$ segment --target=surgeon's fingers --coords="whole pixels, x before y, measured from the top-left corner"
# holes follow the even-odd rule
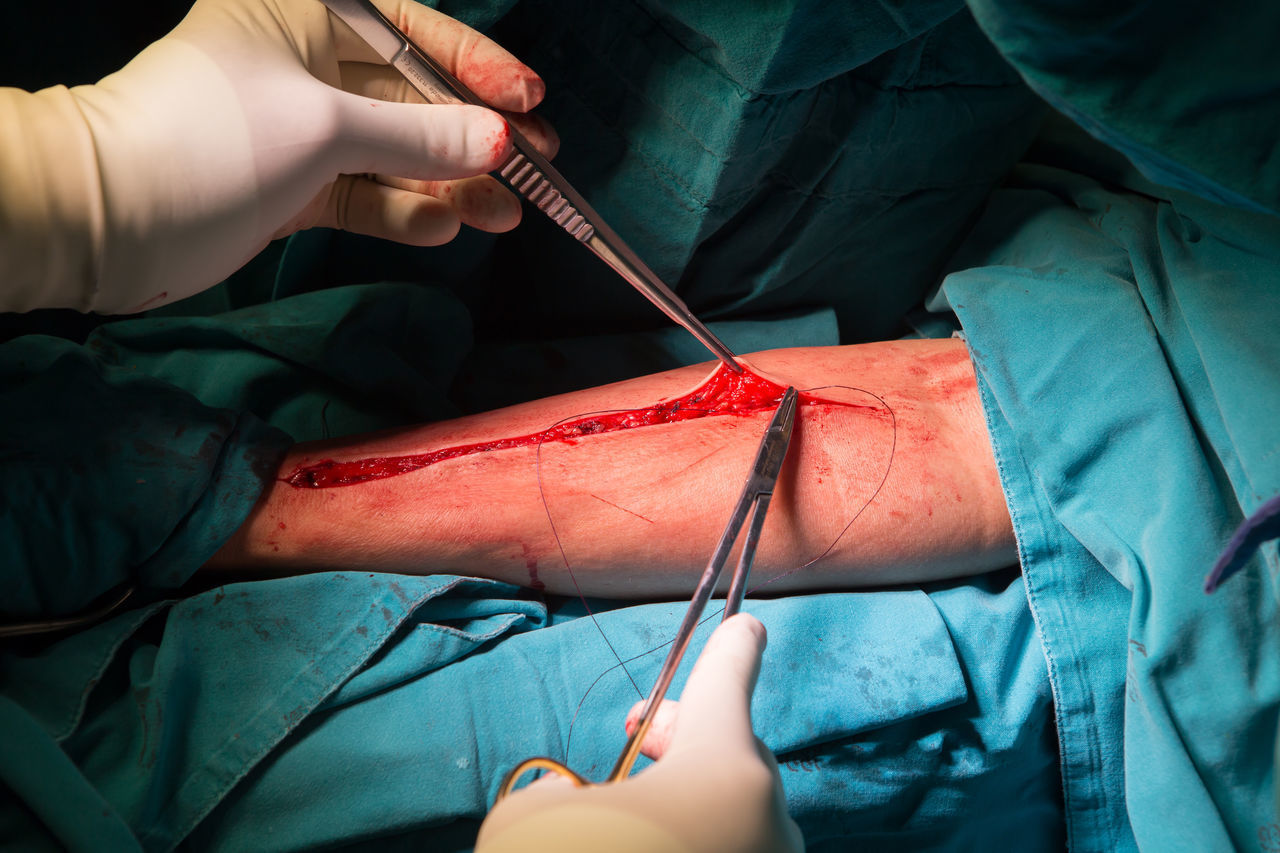
[[[678,722],[667,750],[672,752],[686,748],[714,748],[726,750],[756,750],[756,743],[750,716],[750,704],[766,642],[765,628],[755,617],[748,614],[738,614],[723,622],[710,637],[691,674],[681,696]]]
[[[452,208],[463,224],[488,232],[499,233],[511,230],[521,221],[522,211],[519,199],[492,177],[482,176],[455,181],[418,181],[388,176],[378,176],[377,180],[385,185],[416,193],[433,196]]]
[[[642,753],[648,757],[655,760],[662,758],[670,746],[678,722],[680,706],[678,702],[671,700],[663,700],[656,712],[640,748]],[[626,734],[630,737],[638,723],[646,701],[642,700],[633,705],[628,714],[625,723]]]
[[[345,91],[384,101],[411,103],[426,103],[422,97],[399,71],[391,66],[357,62],[344,62],[339,65],[340,87]],[[560,140],[551,124],[536,114],[508,111],[503,114],[519,133],[523,136],[545,157],[552,159],[558,151]]]
[[[455,105],[423,105],[381,102],[350,93],[334,92],[337,115],[337,133],[331,151],[335,173],[349,174],[364,173],[392,174],[422,180],[440,180],[468,177],[494,170],[508,158],[512,149],[510,128],[503,116],[482,107]]]
[[[560,138],[551,124],[536,113],[524,113],[504,112],[503,114],[514,128],[533,145],[538,152],[548,159],[554,159],[560,147]]]
[[[334,184],[323,207],[312,225],[335,228],[415,246],[434,246],[448,242],[459,232],[460,220],[456,211],[448,204],[434,197],[387,186],[362,176],[343,175]]]
[[[713,634],[699,658],[683,692],[681,701],[663,700],[641,745],[641,751],[650,758],[660,759],[678,743],[703,746],[726,742],[731,747],[756,750],[758,743],[752,731],[750,719],[750,702],[766,640],[765,628],[754,616],[739,614],[721,625]],[[624,724],[629,737],[634,731],[645,703],[641,700],[630,709]]]
[[[414,0],[375,0],[375,5],[418,45],[487,103],[499,109],[526,112],[538,104],[545,94],[545,85],[539,76],[504,49],[471,28]],[[385,61],[344,23],[335,17],[332,22],[337,60],[341,62],[352,61],[378,64]]]

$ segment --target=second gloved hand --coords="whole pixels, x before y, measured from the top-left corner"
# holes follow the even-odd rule
[[[611,851],[622,853],[659,850],[674,853],[790,853],[804,849],[800,831],[788,815],[775,758],[751,730],[750,703],[766,641],[764,626],[751,615],[740,613],[725,621],[712,635],[688,679],[680,703],[665,701],[644,742],[644,752],[657,760],[652,766],[618,783],[578,789],[562,777],[549,777],[511,795],[493,808],[480,830],[476,853]],[[634,725],[641,705],[634,707],[627,727]]]
[[[102,219],[95,260],[96,278],[81,309],[112,313],[140,310],[178,299],[222,280],[274,239],[311,226],[336,227],[417,245],[434,245],[451,239],[463,222],[494,231],[510,229],[520,218],[519,202],[489,177],[444,184],[493,170],[510,154],[510,131],[502,115],[476,106],[425,105],[400,82],[400,77],[317,0],[200,0],[174,31],[146,49],[119,73],[70,92],[89,129],[100,175]],[[500,109],[524,113],[542,99],[543,83],[533,72],[495,44],[461,24],[411,0],[377,0],[385,13],[485,100]],[[525,122],[529,135],[553,149],[554,135],[540,124]]]

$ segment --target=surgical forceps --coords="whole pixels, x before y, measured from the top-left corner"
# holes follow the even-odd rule
[[[790,386],[783,396],[760,445],[746,484],[727,525],[699,581],[688,609],[634,729],[604,784],[622,781],[629,775],[650,726],[687,649],[730,553],[745,525],[746,533],[727,595],[722,622],[739,611],[767,510],[789,446],[798,407],[798,391]],[[506,797],[525,773],[534,769],[550,770],[568,778],[578,787],[592,785],[589,781],[556,760],[546,757],[534,757],[521,762],[506,775],[497,794],[497,802]]]
[[[684,302],[653,273],[558,171],[521,135],[512,127],[513,153],[496,172],[510,187],[549,216],[555,222],[594,253],[674,321],[690,332],[735,373],[742,372],[733,354],[690,310]],[[368,0],[323,0],[324,4],[405,77],[411,86],[428,102],[437,104],[460,103],[489,106],[415,44],[413,41]]]

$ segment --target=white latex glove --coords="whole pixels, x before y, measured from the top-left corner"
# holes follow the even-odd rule
[[[520,219],[519,201],[488,176],[442,184],[495,169],[510,152],[509,127],[501,115],[479,107],[424,105],[401,78],[317,0],[199,0],[173,32],[147,48],[123,69],[92,86],[50,89],[34,94],[0,89],[0,311],[59,306],[110,313],[132,312],[174,301],[220,281],[260,251],[271,240],[311,226],[336,227],[416,245],[435,245],[452,239],[461,221],[493,232],[512,228]],[[486,101],[505,111],[527,112],[545,91],[539,77],[500,47],[459,23],[412,0],[376,0],[382,11]],[[557,145],[551,129],[528,116],[519,128],[549,154]]]
[[[777,766],[769,750],[752,734],[750,703],[766,641],[764,626],[752,616],[740,613],[722,624],[713,634],[689,678],[680,703],[665,702],[644,743],[644,753],[659,760],[652,766],[621,783],[580,789],[561,777],[548,777],[506,798],[491,811],[480,830],[475,853],[602,851],[682,851],[686,853],[774,853],[803,850],[802,834],[788,815]],[[642,705],[637,705],[628,717],[628,731],[634,726]]]

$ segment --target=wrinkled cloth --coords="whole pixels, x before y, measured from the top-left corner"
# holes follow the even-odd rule
[[[111,590],[130,586],[172,590],[187,581],[240,525],[291,443],[286,435],[245,411],[204,404],[186,391],[126,365],[106,363],[84,347],[50,336],[25,336],[0,348],[0,480],[0,564],[6,566],[0,616],[7,622],[79,612]]]
[[[615,608],[591,620],[548,613],[546,603],[505,584],[463,578],[324,573],[273,581],[234,584],[118,617],[32,656],[5,659],[0,674],[0,713],[16,725],[0,742],[8,792],[36,805],[43,827],[18,810],[0,809],[3,837],[29,846],[51,836],[72,845],[94,839],[120,849],[169,849],[180,842],[199,849],[308,849],[340,841],[382,849],[389,843],[466,850],[506,770],[530,754],[552,754],[592,778],[606,774],[625,738],[621,717],[660,667],[668,638],[683,616],[684,602]],[[794,596],[747,606],[770,626],[771,639],[753,709],[756,727],[779,759],[790,806],[812,849],[972,847],[994,837],[1018,837],[1023,849],[1057,850],[1061,844],[1053,736],[1042,658],[1019,579],[1008,576],[924,591]],[[677,691],[714,622],[702,627],[673,690]],[[82,822],[85,803],[94,807],[94,822]]]
[[[1243,0],[1228,0],[1209,9],[1192,3],[1092,2],[1085,0],[968,0],[981,27],[1037,93],[1095,137],[1126,156],[1141,173],[1156,184],[1181,189],[1208,200],[1249,210],[1280,213],[1280,164],[1274,154],[1280,121],[1274,102],[1280,75],[1272,38],[1280,26],[1280,7]]]
[[[418,631],[418,673],[438,667],[505,633],[539,626],[546,611],[536,602],[500,599],[513,588],[492,582],[443,576],[419,577],[313,574],[266,583],[224,586],[169,606],[164,603],[123,615],[33,655],[6,656],[0,666],[0,714],[18,723],[3,738],[4,765],[0,770],[11,800],[0,812],[0,835],[26,848],[54,840],[73,846],[124,849],[172,849],[267,756],[343,684],[344,695],[389,688],[408,675],[384,658],[382,668],[365,666],[409,617],[437,619]],[[105,834],[85,845],[84,803],[94,804],[94,820]],[[15,801],[32,805],[35,815],[11,808]],[[331,776],[344,773],[340,760],[326,769]],[[48,799],[50,789],[68,798],[60,803]]]
[[[1280,636],[1274,543],[1260,547],[1248,570],[1207,596],[1203,583],[1234,529],[1280,491],[1275,425],[1280,417],[1280,299],[1280,220],[1153,186],[1135,173],[1108,169],[1108,184],[1059,167],[1061,151],[1090,152],[1089,139],[1067,130],[1035,151],[996,194],[941,287],[939,300],[959,315],[980,377],[987,418],[1018,540],[1020,561],[1054,685],[1070,840],[1075,849],[1264,849],[1276,832],[1273,749],[1280,704]]]

